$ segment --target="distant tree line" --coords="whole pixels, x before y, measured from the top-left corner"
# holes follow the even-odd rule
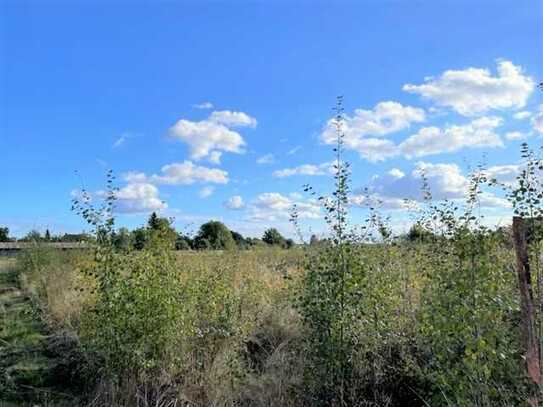
[[[210,221],[201,225],[197,233],[193,237],[186,233],[176,231],[173,227],[170,219],[159,217],[154,211],[150,216],[146,225],[131,231],[126,228],[121,228],[114,233],[114,245],[121,250],[128,250],[132,249],[141,250],[151,245],[158,235],[176,250],[215,250],[248,249],[256,247],[274,246],[287,249],[294,246],[294,240],[283,237],[277,229],[271,228],[265,231],[261,239],[245,237],[238,232],[231,230],[220,221]]]
[[[10,236],[10,232],[8,227],[0,227],[0,242],[71,242],[83,242],[92,241],[92,237],[88,234],[84,233],[74,234],[67,233],[56,235],[52,235],[48,228],[43,235],[38,230],[32,230],[23,237],[18,239],[14,237]]]
[[[139,250],[150,247],[158,241],[164,242],[177,250],[215,250],[248,249],[256,247],[272,246],[287,249],[292,248],[295,244],[293,240],[285,237],[275,228],[270,228],[266,230],[261,238],[244,237],[241,233],[231,230],[220,221],[210,221],[201,225],[196,235],[192,236],[188,234],[176,231],[172,224],[173,220],[158,216],[154,211],[148,218],[147,224],[131,231],[127,228],[121,227],[113,233],[112,242],[117,249],[122,251]],[[9,237],[9,228],[0,226],[0,242],[18,241],[25,242],[91,242],[96,239],[88,233],[52,235],[48,228],[43,235],[38,231],[33,230],[20,239]]]
[[[127,251],[132,249],[141,250],[147,247],[159,238],[165,240],[176,250],[230,250],[235,248],[244,250],[256,247],[273,246],[286,249],[292,248],[295,244],[293,240],[282,236],[276,228],[270,228],[266,230],[261,238],[245,237],[239,233],[231,230],[220,221],[210,221],[201,225],[196,235],[192,237],[185,233],[178,232],[173,228],[171,219],[159,217],[154,211],[150,216],[146,225],[135,229],[131,231],[127,228],[121,227],[113,233],[113,245],[120,250]],[[9,236],[9,228],[0,226],[0,242],[93,242],[96,238],[87,233],[70,234],[66,233],[53,236],[47,228],[43,236],[38,230],[32,230],[23,237],[18,239]],[[399,236],[395,239],[398,243],[428,243],[437,241],[445,237],[435,235],[419,224],[413,224],[407,233]],[[510,242],[511,229],[508,225],[497,229],[491,233],[499,236],[504,243]],[[314,234],[310,236],[309,245],[315,247],[328,246],[331,242],[326,238],[320,238]],[[529,226],[528,234],[529,238],[533,233]],[[537,225],[541,228],[541,222]]]

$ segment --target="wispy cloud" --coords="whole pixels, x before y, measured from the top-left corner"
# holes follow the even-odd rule
[[[291,149],[287,152],[287,155],[293,155],[297,153],[297,152],[301,150],[302,147],[301,146],[297,146]]]
[[[260,157],[256,160],[257,164],[271,164],[275,162],[275,158],[273,154],[267,154],[265,155]]]
[[[532,119],[531,122],[534,129],[536,131],[540,134],[543,135],[543,104],[541,105],[540,105],[537,112]]]
[[[200,198],[206,198],[210,197],[213,193],[215,189],[211,186],[206,186],[199,190],[198,194]]]
[[[215,106],[210,102],[201,102],[203,103],[195,104],[193,106],[194,108],[199,109],[211,109]]]
[[[125,145],[128,140],[133,138],[138,137],[138,134],[133,133],[129,132],[125,132],[121,134],[121,135],[113,144],[113,148],[118,148],[124,145]]]

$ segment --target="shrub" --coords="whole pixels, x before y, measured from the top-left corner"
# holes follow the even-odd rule
[[[201,249],[230,250],[236,247],[236,245],[231,232],[225,225],[217,221],[211,221],[201,225],[200,229],[195,239],[194,244],[196,248]]]
[[[281,247],[286,248],[287,244],[285,239],[276,228],[268,228],[264,233],[262,239],[262,241],[269,245],[273,245]]]

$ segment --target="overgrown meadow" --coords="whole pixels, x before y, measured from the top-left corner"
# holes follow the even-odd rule
[[[43,392],[22,391],[9,367],[5,367],[0,382],[0,393],[6,401],[43,405],[130,406],[526,406],[540,398],[541,390],[527,379],[520,330],[520,312],[515,253],[510,228],[488,229],[478,206],[484,187],[504,188],[517,215],[532,221],[528,240],[532,270],[537,332],[542,331],[543,281],[541,266],[541,224],[532,220],[541,215],[542,160],[525,145],[522,152],[526,167],[513,188],[498,185],[484,175],[484,167],[474,169],[466,202],[435,202],[427,185],[420,185],[426,199],[412,205],[413,225],[407,235],[395,236],[377,204],[368,206],[368,218],[356,221],[349,214],[350,166],[342,160],[341,110],[336,118],[338,135],[333,193],[322,197],[308,185],[305,190],[322,203],[330,236],[286,248],[271,244],[243,249],[234,246],[226,250],[176,250],[167,222],[145,228],[145,244],[139,250],[115,246],[115,188],[110,185],[105,205],[97,209],[87,200],[75,201],[75,209],[94,227],[96,240],[93,250],[67,253],[52,251],[39,245],[4,267],[15,271],[18,286],[28,294],[58,361]],[[294,207],[291,216],[294,230],[303,230]],[[2,341],[8,343],[14,328],[4,325]]]

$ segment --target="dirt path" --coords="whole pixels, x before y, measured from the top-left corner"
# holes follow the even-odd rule
[[[46,328],[40,319],[39,314],[33,305],[30,296],[21,288],[13,259],[0,259],[0,407],[17,406],[46,406],[75,405],[73,398],[59,390],[59,367],[62,363],[60,356],[51,350],[51,337],[47,335]]]

